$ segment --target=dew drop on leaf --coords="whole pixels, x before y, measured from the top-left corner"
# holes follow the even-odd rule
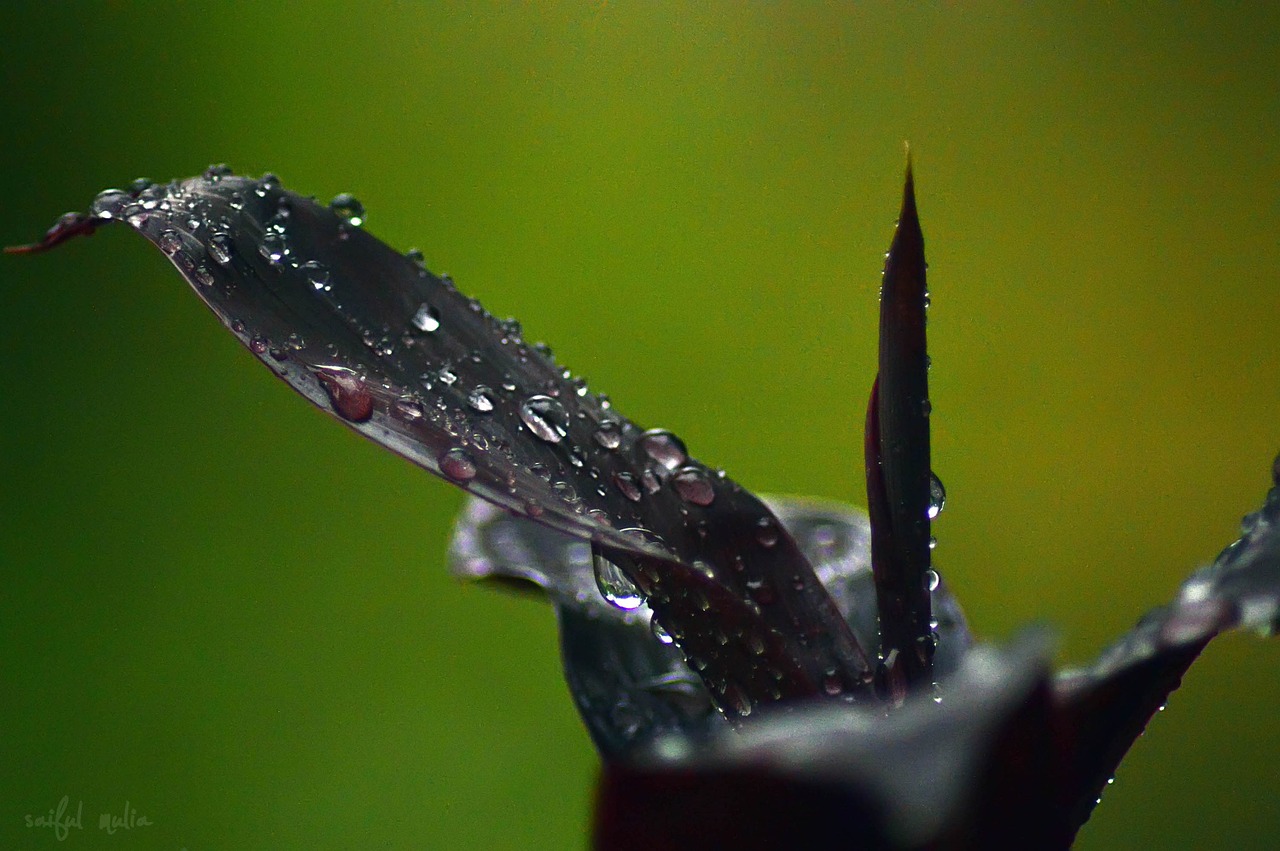
[[[643,598],[638,589],[616,564],[597,551],[593,553],[593,571],[598,589],[606,601],[620,609],[628,611],[638,608],[643,603]]]
[[[700,506],[708,506],[714,501],[715,493],[713,486],[706,473],[702,468],[695,466],[688,466],[680,469],[673,476],[672,483],[680,497],[686,502]]]
[[[447,451],[440,456],[439,463],[441,472],[451,480],[463,483],[471,481],[475,477],[477,470],[476,465],[469,455],[462,449],[456,448]]]
[[[356,227],[361,227],[365,219],[365,210],[361,202],[354,196],[349,193],[341,193],[332,199],[329,206],[337,215]]]
[[[525,400],[521,405],[519,411],[520,418],[535,436],[549,443],[559,443],[567,432],[567,415],[562,405],[557,401],[545,395],[535,395]]]
[[[440,325],[440,321],[439,312],[433,307],[424,302],[418,309],[411,320],[413,325],[421,331],[427,333],[432,333],[439,329]]]
[[[927,511],[927,517],[931,520],[935,519],[945,507],[946,499],[946,492],[942,482],[936,475],[930,472],[929,499],[929,503]]]

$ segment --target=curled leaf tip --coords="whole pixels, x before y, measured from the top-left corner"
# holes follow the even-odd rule
[[[41,241],[21,245],[4,247],[3,252],[7,254],[33,254],[42,253],[78,236],[90,236],[104,221],[81,213],[69,212],[59,218],[57,222],[47,230]]]

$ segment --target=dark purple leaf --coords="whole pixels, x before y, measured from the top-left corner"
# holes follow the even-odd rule
[[[1059,738],[1070,743],[1058,811],[1072,834],[1086,821],[1121,760],[1209,641],[1224,630],[1242,626],[1272,637],[1280,628],[1280,457],[1273,466],[1273,485],[1261,509],[1244,517],[1241,537],[1221,553],[1214,563],[1192,574],[1182,585],[1176,600],[1145,615],[1133,630],[1120,638],[1088,669],[1060,674],[1057,683]]]
[[[721,718],[706,715],[711,703],[702,684],[673,646],[663,643],[661,627],[654,630],[646,604],[627,611],[605,603],[596,586],[589,544],[472,498],[458,519],[450,551],[452,570],[461,577],[476,580],[501,580],[534,586],[545,591],[559,614],[565,675],[585,723],[606,759],[621,759],[661,734],[679,731],[698,739]],[[877,615],[868,546],[870,530],[866,515],[849,506],[767,496],[766,503],[798,544],[860,643],[877,641]],[[935,671],[941,679],[953,674],[971,643],[959,605],[941,581],[933,588],[933,606],[939,617],[939,643]]]
[[[881,291],[879,371],[869,403],[865,443],[868,498],[873,527],[872,560],[880,618],[880,668],[877,676],[895,703],[901,703],[909,689],[932,682],[933,641],[930,606],[930,503],[931,489],[928,366],[925,326],[928,301],[922,233],[917,214],[911,170],[908,164],[901,212],[884,269]]]
[[[555,362],[545,347],[528,343],[515,320],[498,320],[410,256],[401,255],[362,230],[353,198],[337,198],[332,209],[282,189],[274,175],[253,181],[213,167],[202,178],[100,193],[87,216],[67,216],[31,251],[46,248],[112,220],[127,223],[161,249],[216,315],[258,359],[307,399],[365,436],[494,504],[587,541],[638,588],[731,717],[748,714],[759,702],[827,694],[866,695],[870,674],[866,658],[799,549],[765,505],[727,477],[691,459],[679,439],[665,431],[645,431],[613,411],[607,400]]]
[[[722,847],[757,849],[780,847],[917,848],[1053,847],[1046,792],[1052,783],[1047,717],[1049,706],[1045,641],[1034,637],[1018,642],[1010,652],[976,648],[950,680],[942,703],[914,697],[888,716],[872,707],[811,704],[788,712],[768,712],[694,750],[677,741],[660,741],[645,760],[607,767],[598,809],[596,848],[611,849]]]

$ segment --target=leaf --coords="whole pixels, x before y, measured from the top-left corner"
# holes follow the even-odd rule
[[[1226,548],[1212,564],[1195,572],[1182,584],[1175,600],[1144,615],[1134,629],[1112,644],[1089,669],[1061,673],[1056,684],[1058,738],[1071,744],[1070,756],[1063,768],[1062,798],[1058,807],[1066,827],[1073,833],[1088,819],[1104,787],[1133,743],[1181,681],[1182,676],[1214,636],[1236,627],[1250,628],[1270,637],[1280,630],[1280,460],[1273,465],[1273,485],[1260,509],[1244,518],[1241,537]]]
[[[571,693],[601,754],[608,760],[625,759],[660,735],[680,732],[696,743],[715,730],[721,716],[708,712],[712,704],[702,684],[673,645],[664,645],[654,634],[647,605],[626,611],[605,603],[596,587],[589,545],[473,497],[459,516],[449,552],[453,572],[461,578],[527,584],[546,592],[560,619],[562,656]],[[784,497],[765,497],[766,502],[806,556],[855,636],[864,644],[877,642],[877,613],[868,551],[869,525],[866,515],[851,506]],[[941,581],[932,591],[933,607],[939,618],[935,673],[944,680],[957,669],[971,642],[960,606]]]
[[[881,666],[876,675],[896,704],[903,702],[909,689],[932,683],[932,656],[934,652],[930,606],[931,519],[930,412],[927,372],[926,313],[928,302],[923,237],[918,219],[911,168],[908,163],[901,212],[883,272],[879,330],[879,371],[869,400],[865,438],[865,460],[869,510],[875,532],[871,542],[872,563],[879,609]]]
[[[1065,847],[1051,832],[1048,787],[1054,782],[1047,716],[1049,709],[1047,646],[1042,637],[1031,634],[1004,650],[976,648],[952,677],[941,705],[917,696],[889,715],[865,706],[847,707],[815,704],[753,718],[734,734],[724,733],[693,751],[676,742],[659,742],[645,760],[607,766],[598,803],[595,847],[612,851],[658,847],[793,847],[906,848]]]
[[[401,255],[357,226],[363,213],[349,196],[336,199],[334,210],[283,189],[272,174],[254,181],[213,166],[201,178],[101,192],[86,215],[66,215],[31,252],[45,249],[112,221],[125,222],[157,246],[240,342],[293,389],[349,427],[489,502],[591,543],[641,591],[731,718],[749,713],[760,702],[833,693],[868,697],[870,673],[865,656],[795,543],[764,504],[729,478],[690,458],[680,440],[667,431],[643,431],[555,361],[548,348],[525,341],[518,322],[497,319],[411,256]]]

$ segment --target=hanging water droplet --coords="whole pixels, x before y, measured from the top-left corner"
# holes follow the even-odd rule
[[[468,404],[474,410],[481,413],[488,413],[493,411],[494,407],[494,403],[491,397],[492,391],[487,387],[483,385],[477,385],[468,395]]]
[[[566,434],[568,418],[564,408],[559,402],[545,395],[536,395],[524,400],[519,409],[520,418],[535,436],[549,443],[559,443]]]
[[[433,307],[423,302],[418,309],[411,320],[413,325],[421,331],[428,333],[432,333],[439,329],[440,325],[440,316],[438,311]]]
[[[927,517],[931,520],[935,519],[945,507],[946,499],[946,492],[942,482],[936,475],[930,472],[929,499],[929,504],[927,510]]]
[[[593,548],[593,571],[598,589],[606,601],[620,609],[628,611],[638,608],[643,602],[643,598],[636,586],[617,565],[604,556],[600,550]]]
[[[220,265],[229,265],[232,259],[232,240],[228,234],[219,232],[211,235],[208,242],[207,251],[211,258]]]
[[[341,193],[332,199],[329,206],[339,217],[356,227],[361,227],[365,219],[365,209],[359,200],[349,193]]]
[[[640,447],[648,456],[667,470],[674,470],[688,460],[687,451],[682,441],[675,435],[669,431],[654,429],[644,433],[639,440]]]
[[[200,285],[207,287],[212,286],[215,282],[215,278],[205,264],[198,264],[192,272],[193,276]]]
[[[471,481],[475,477],[477,470],[476,465],[469,455],[462,449],[456,448],[447,451],[440,456],[438,460],[441,472],[451,480],[463,483]]]
[[[694,466],[686,466],[677,471],[672,478],[672,483],[677,492],[684,501],[701,506],[708,506],[714,501],[715,492],[711,482],[706,473],[702,468]]]
[[[318,261],[313,260],[302,264],[301,268],[307,280],[316,292],[326,292],[330,290],[330,273],[327,267]]]
[[[660,643],[668,645],[672,644],[674,639],[661,624],[656,617],[651,619],[650,624],[651,630],[653,635]]]
[[[618,449],[622,439],[622,429],[620,423],[614,420],[603,420],[594,434],[594,438],[599,445],[608,450]]]
[[[622,471],[613,474],[612,479],[615,485],[622,494],[628,499],[633,502],[639,502],[643,496],[639,486],[636,481],[634,475],[628,472]]]
[[[932,592],[937,590],[941,581],[939,573],[935,570],[931,568],[926,570],[925,575],[925,584],[926,590]]]
[[[936,549],[937,543],[937,539],[933,536],[929,536],[928,547],[930,551]]]

